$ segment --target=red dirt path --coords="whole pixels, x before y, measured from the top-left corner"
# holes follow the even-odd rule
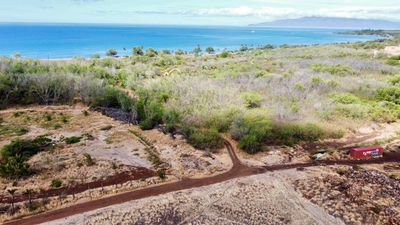
[[[390,162],[400,162],[400,154],[396,153],[388,153],[382,158],[366,160],[348,160],[326,161],[319,161],[307,163],[280,165],[260,167],[250,167],[242,164],[238,158],[235,152],[234,146],[230,140],[226,140],[225,144],[233,163],[232,168],[227,172],[215,176],[198,179],[184,179],[177,182],[164,184],[160,185],[132,191],[96,200],[90,201],[51,211],[29,217],[5,223],[7,225],[26,225],[43,223],[94,210],[101,208],[126,202],[181,190],[200,187],[222,182],[236,178],[259,174],[271,171],[283,170],[295,168],[302,168],[327,165],[347,165],[370,164]]]

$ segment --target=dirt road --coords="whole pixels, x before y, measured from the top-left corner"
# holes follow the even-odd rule
[[[327,165],[351,165],[393,162],[400,162],[400,154],[396,153],[391,153],[387,154],[382,158],[367,160],[349,160],[327,161],[322,161],[306,163],[258,167],[250,167],[242,164],[236,155],[234,145],[231,140],[226,139],[225,144],[233,163],[233,165],[231,169],[225,173],[210,177],[198,179],[184,179],[177,182],[164,184],[147,188],[132,191],[100,199],[82,203],[29,217],[5,223],[7,225],[20,225],[37,224],[51,221],[86,212],[101,208],[126,202],[158,195],[166,193],[205,186],[233,179],[267,172],[297,168],[302,168]]]

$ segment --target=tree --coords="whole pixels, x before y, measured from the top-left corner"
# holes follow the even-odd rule
[[[16,189],[8,189],[7,191],[12,197],[11,205],[12,209],[12,213],[13,212],[15,211],[14,206],[14,202],[15,192],[18,190]]]
[[[16,59],[20,59],[22,55],[21,54],[17,52],[17,53],[14,54],[14,58]]]
[[[32,204],[32,196],[33,190],[31,189],[26,189],[23,193],[23,195],[27,196],[29,201],[29,205],[31,208]]]
[[[162,49],[164,50],[161,50],[161,54],[166,55],[170,55],[171,53],[171,51],[166,49]]]
[[[179,49],[178,48],[175,52],[176,55],[184,55],[185,53],[183,50]]]
[[[195,55],[199,55],[202,51],[201,47],[199,46],[201,45],[197,45],[197,47],[193,49],[193,52]]]
[[[157,56],[158,52],[157,54],[157,50],[156,52],[153,48],[148,48],[146,51],[146,56],[150,57],[154,57]]]
[[[135,46],[137,47],[133,47],[132,52],[133,55],[136,56],[143,56],[144,52],[143,54],[143,46]]]
[[[112,49],[109,49],[106,53],[107,56],[111,57],[115,57],[118,53],[116,50],[111,48]]]
[[[246,45],[241,45],[240,49],[238,49],[242,52],[244,52],[248,50],[248,46]]]
[[[215,52],[214,48],[212,47],[207,47],[206,50],[207,53],[210,54],[214,54]]]

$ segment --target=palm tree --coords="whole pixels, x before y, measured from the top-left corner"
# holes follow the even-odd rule
[[[11,205],[12,207],[12,212],[14,212],[14,200],[15,192],[18,190],[16,189],[9,189],[7,190],[8,192],[12,197]]]

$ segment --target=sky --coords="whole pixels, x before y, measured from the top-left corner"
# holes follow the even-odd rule
[[[400,21],[400,0],[327,0],[323,1],[311,0],[296,1],[292,0],[0,0],[0,22],[33,22],[56,23],[106,23],[129,24],[162,24],[195,25],[245,25],[270,21],[280,19],[289,19],[307,16],[324,16],[371,19],[382,19]]]

